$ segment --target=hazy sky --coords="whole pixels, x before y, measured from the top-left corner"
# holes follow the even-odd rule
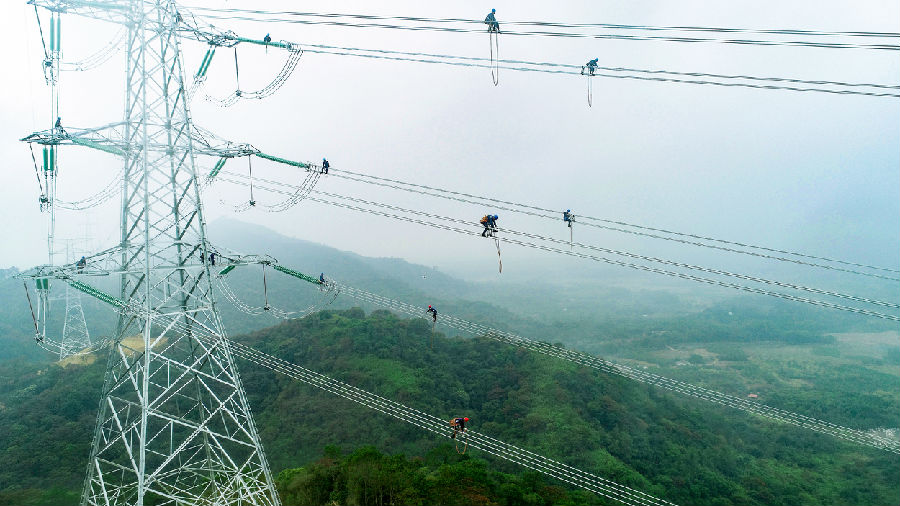
[[[488,70],[305,53],[290,81],[273,97],[221,109],[198,97],[192,104],[193,121],[223,136],[290,159],[315,161],[326,155],[336,167],[595,216],[897,267],[900,244],[900,99],[759,90],[597,78],[593,85],[593,107],[587,107],[586,80],[577,76],[501,71],[499,86],[494,87]],[[211,2],[195,0],[190,5],[479,19],[494,7],[499,20],[791,29],[900,32],[900,3],[895,1],[567,2],[288,2],[236,0]],[[897,52],[500,36],[502,58],[577,64],[599,56],[601,65],[716,73],[900,84],[900,61]],[[46,262],[47,215],[38,212],[38,191],[27,146],[16,139],[50,126],[48,90],[41,73],[40,43],[33,9],[24,3],[5,1],[0,8],[0,32],[5,56],[0,98],[2,166],[0,238],[0,265],[25,267]],[[220,183],[205,194],[207,222],[227,214],[283,233],[371,256],[391,256],[447,268],[480,261],[491,270],[496,256],[489,242],[306,202],[280,214],[253,210],[235,215],[230,207],[248,199],[247,190]],[[487,34],[455,34],[227,21],[213,23],[248,37],[334,45],[487,57]],[[65,125],[87,127],[122,120],[125,57],[120,53],[104,66],[91,72],[64,72],[61,78],[61,113]],[[60,151],[59,195],[70,201],[101,189],[122,165],[114,156],[68,146]],[[477,220],[484,211],[324,177],[317,189]],[[84,213],[59,212],[59,237],[92,236],[95,249],[113,245],[118,233],[118,200]],[[64,60],[79,60],[114,37],[119,27],[66,15],[62,27]],[[263,86],[282,68],[284,52],[240,45],[241,89],[252,90]],[[234,89],[233,55],[222,49],[211,65],[207,92],[222,97]],[[506,269],[532,269],[544,262],[579,262],[505,248]],[[577,229],[581,240],[654,253],[652,243]],[[540,224],[500,212],[502,225],[566,237],[564,225]],[[254,160],[254,174],[293,182],[298,178],[288,167]],[[206,48],[198,42],[183,41],[185,70],[193,74]],[[246,171],[246,160],[230,161],[226,169]],[[281,198],[257,193],[257,201],[273,203]],[[252,245],[228,245],[252,253]]]

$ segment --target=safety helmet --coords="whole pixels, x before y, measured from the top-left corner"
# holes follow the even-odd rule
[[[493,215],[494,220],[495,219],[497,219],[500,217],[497,215]]]
[[[492,8],[492,11],[490,12],[495,13],[496,11],[496,9]]]
[[[464,417],[464,421],[467,421],[465,422],[469,421],[469,419],[467,416],[465,419]]]
[[[327,158],[323,157],[323,161],[326,161],[326,159]]]
[[[432,308],[432,305],[429,305],[428,308]]]
[[[567,213],[571,211],[570,209],[567,209],[566,213],[567,211]]]

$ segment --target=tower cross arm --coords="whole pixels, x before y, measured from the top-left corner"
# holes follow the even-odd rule
[[[29,0],[28,4],[55,12],[76,14],[85,17],[121,24],[131,24],[134,18],[131,2],[118,0]]]
[[[283,49],[293,52],[302,52],[299,44],[286,41],[275,41],[270,38],[264,39],[256,39],[240,36],[230,30],[222,30],[212,25],[201,26],[194,15],[188,11],[182,11],[180,24],[178,30],[183,36],[218,47],[233,47],[241,43],[245,43]]]
[[[127,254],[129,249],[117,246],[85,257],[83,261],[59,265],[39,265],[18,273],[14,277],[20,279],[53,279],[66,280],[81,276],[101,277],[140,273],[146,269],[123,268],[120,261],[123,251]],[[183,269],[198,272],[204,269],[209,261],[206,252],[215,252],[215,261],[218,267],[232,268],[250,265],[275,265],[279,262],[274,257],[264,254],[242,254],[207,244],[204,255],[197,253],[193,261],[181,265],[169,264],[160,264],[149,267],[151,272],[169,272],[179,269]],[[183,243],[187,251],[198,252],[204,251],[199,244]],[[215,264],[211,264],[210,272],[215,271]]]
[[[125,142],[114,137],[102,135],[95,130],[86,130],[54,128],[36,132],[20,139],[22,142],[33,143],[46,146],[71,145],[78,145],[120,156],[124,156],[129,151],[129,147]]]

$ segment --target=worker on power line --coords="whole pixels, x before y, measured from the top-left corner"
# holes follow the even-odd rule
[[[271,44],[272,39],[269,33],[267,33],[263,40],[266,45],[268,45],[270,42]]]
[[[497,215],[492,215],[488,214],[483,217],[479,222],[484,226],[484,230],[482,233],[482,237],[493,237],[494,233],[497,229],[496,224],[496,220],[500,217]]]
[[[210,252],[209,255],[209,259],[211,266],[215,266],[216,259],[216,255],[214,252]]]
[[[565,221],[570,229],[574,220],[574,215],[572,214],[570,209],[567,209],[563,214],[564,223]]]
[[[325,284],[324,272],[320,273],[319,282],[321,284]]]
[[[453,429],[453,433],[450,438],[456,438],[457,434],[465,431],[465,424],[469,421],[469,417],[459,417],[450,420],[450,424]]]
[[[425,312],[432,313],[433,321],[435,324],[436,322],[437,316],[437,312],[435,308],[431,305],[429,305],[427,310]]]
[[[84,269],[86,266],[86,260],[85,256],[83,256],[76,262],[76,266],[80,271],[80,269]]]
[[[500,32],[499,28],[499,24],[496,19],[495,16],[496,9],[492,9],[490,13],[485,17],[484,23],[488,25],[488,32],[494,32],[498,33]]]
[[[55,124],[54,128],[56,131],[56,133],[62,134],[66,134],[66,133],[61,123],[61,117],[58,117]]]
[[[322,168],[321,173],[324,174],[328,174],[329,168],[330,168],[330,164],[327,159],[323,157]]]
[[[583,76],[586,68],[589,72],[589,76],[593,76],[598,66],[598,62],[599,58],[594,59],[589,61],[582,68],[581,73]]]

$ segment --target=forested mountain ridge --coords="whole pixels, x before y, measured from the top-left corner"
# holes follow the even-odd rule
[[[900,500],[896,455],[851,445],[820,434],[757,419],[746,414],[687,399],[640,384],[487,340],[438,337],[433,349],[429,347],[431,324],[422,319],[404,320],[382,310],[368,316],[358,309],[342,311],[328,310],[235,339],[283,358],[440,417],[469,416],[476,430],[680,504],[897,504]],[[8,429],[0,433],[0,496],[6,504],[29,502],[48,504],[71,503],[77,499],[92,432],[104,360],[85,366],[30,366],[7,363],[0,370],[0,426]],[[329,445],[337,445],[347,453],[362,445],[373,445],[382,452],[427,458],[443,441],[414,427],[241,360],[238,364],[273,472],[305,466],[321,457]],[[520,474],[515,466],[472,451],[472,457],[485,459],[489,469]],[[60,489],[49,491],[48,482]]]
[[[220,296],[219,307],[229,335],[300,364],[443,417],[474,412],[477,430],[674,501],[690,504],[900,504],[897,488],[890,484],[900,465],[888,455],[831,440],[828,436],[775,425],[746,415],[660,391],[485,340],[438,339],[434,351],[429,348],[431,324],[394,318],[387,313],[336,310],[360,303],[344,295],[328,307],[317,288],[270,270],[267,292],[273,305],[295,310],[319,301],[325,311],[302,320],[286,322],[248,336],[238,335],[272,325],[275,318],[246,315]],[[273,254],[282,264],[315,275],[325,270],[327,276],[425,308],[430,303],[449,314],[655,370],[665,375],[738,395],[756,392],[765,403],[857,428],[898,427],[900,353],[890,339],[865,347],[860,337],[835,337],[836,330],[884,330],[879,322],[756,298],[710,302],[686,312],[681,296],[661,291],[631,291],[610,286],[497,286],[460,281],[434,270],[395,259],[373,259],[278,235],[266,229],[228,220],[217,225],[223,236],[212,238],[242,251]],[[54,358],[36,346],[29,332],[33,328],[21,280],[0,278],[0,464],[0,503],[77,503],[106,358],[100,352],[95,363],[63,369],[49,363]],[[379,452],[425,458],[440,442],[414,428],[239,361],[274,473],[320,459],[327,444],[335,444],[348,454],[361,445],[374,444]],[[263,305],[261,268],[241,267],[224,278],[248,305]],[[115,315],[104,305],[85,296],[82,300],[94,337],[113,327]],[[489,458],[490,468],[518,474],[520,469]],[[63,302],[55,301],[53,311],[61,329]],[[497,492],[503,479],[479,490]],[[439,321],[438,332],[454,332]]]

